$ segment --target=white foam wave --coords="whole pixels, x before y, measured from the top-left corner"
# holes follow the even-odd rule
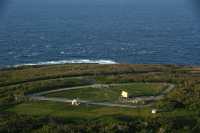
[[[118,63],[112,60],[96,60],[82,59],[83,60],[79,59],[81,60],[68,60],[52,61],[42,62],[34,63],[22,64],[16,65],[13,67],[28,66],[43,65],[47,65],[62,64],[118,64]]]

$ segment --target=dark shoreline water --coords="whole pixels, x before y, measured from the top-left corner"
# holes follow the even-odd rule
[[[149,1],[143,0],[83,0],[42,0],[7,0],[9,1],[1,0],[0,5],[0,68],[8,66],[13,66],[21,64],[47,64],[51,61],[59,64],[59,62],[72,62],[72,60],[90,60],[94,61],[103,60],[108,60],[113,62],[135,64],[167,64],[190,65],[200,65],[200,34],[199,5],[198,0],[153,0]]]

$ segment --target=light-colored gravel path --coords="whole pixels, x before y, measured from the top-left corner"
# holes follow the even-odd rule
[[[122,85],[120,84],[93,84],[95,85],[80,86],[76,87],[72,87],[59,89],[47,91],[36,93],[28,95],[27,95],[29,98],[33,100],[46,101],[60,102],[71,103],[72,101],[71,99],[61,98],[52,97],[48,97],[42,96],[51,93],[59,92],[64,91],[78,89],[89,87],[97,88],[102,87],[106,87],[118,85]],[[82,100],[78,100],[78,102],[85,104],[94,105],[106,106],[113,107],[118,107],[135,108],[140,108],[144,107],[151,106],[151,104],[139,105],[131,105],[119,104],[103,102],[95,102]],[[164,83],[169,86],[168,87],[168,88],[163,91],[160,95],[156,96],[146,96],[136,97],[134,98],[143,101],[156,101],[164,98],[166,94],[167,94],[175,88],[175,86],[174,84]]]

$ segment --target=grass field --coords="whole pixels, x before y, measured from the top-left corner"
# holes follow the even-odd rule
[[[162,116],[165,117],[180,116],[191,116],[196,115],[192,112],[184,110],[178,110],[171,112],[161,112],[157,114],[152,114],[151,112],[151,108],[144,108],[140,109],[140,108],[136,109],[122,108],[113,107],[95,106],[84,105],[78,106],[71,106],[70,104],[64,103],[38,101],[36,102],[23,103],[10,108],[6,110],[8,112],[15,113],[23,115],[40,116],[45,116],[60,117],[65,118],[65,120],[70,122],[74,122],[95,121],[103,121],[104,123],[109,122],[107,123],[114,122],[127,121],[132,120],[139,117],[145,119]]]
[[[82,88],[74,90],[70,90],[59,92],[47,94],[46,96],[51,97],[61,97],[70,99],[77,98],[81,99],[82,100],[86,100],[98,102],[117,102],[120,96],[121,92],[121,90],[127,91],[129,94],[129,96],[154,96],[159,94],[168,86],[160,83],[130,83],[124,84],[124,83],[122,84],[110,85],[107,87],[92,87]]]
[[[65,118],[69,120],[73,120],[77,121],[81,119],[81,120],[102,119],[102,121],[105,117],[110,119],[114,116],[118,116],[118,117],[122,116],[135,117],[137,116],[138,117],[140,116],[145,118],[151,115],[151,110],[146,108],[140,109],[139,109],[119,108],[115,107],[93,106],[95,105],[89,106],[91,105],[84,105],[84,104],[80,106],[72,106],[68,103],[47,102],[46,102],[38,101],[36,102],[32,102],[20,104],[15,106],[8,109],[6,110],[9,112],[26,115],[41,116],[46,116],[61,117]]]

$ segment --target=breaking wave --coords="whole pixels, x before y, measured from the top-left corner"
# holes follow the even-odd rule
[[[13,67],[28,66],[43,65],[47,65],[62,64],[118,64],[118,63],[112,60],[95,60],[83,59],[81,60],[68,60],[52,61],[40,62],[36,63],[32,63],[22,64],[16,65]]]

